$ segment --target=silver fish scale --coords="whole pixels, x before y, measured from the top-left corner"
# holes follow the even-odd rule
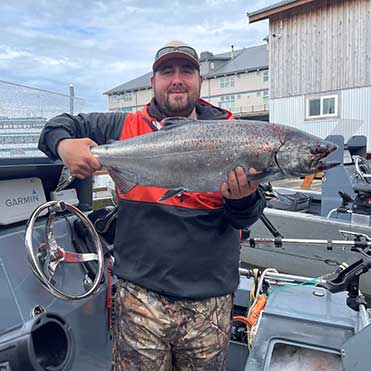
[[[109,145],[96,147],[92,151],[105,167],[112,167],[121,172],[122,176],[132,181],[143,185],[163,187],[173,189],[184,189],[189,191],[208,192],[217,191],[230,170],[239,165],[246,169],[252,167],[262,171],[268,171],[274,167],[273,155],[290,134],[287,128],[270,124],[246,121],[193,121],[187,120],[187,123],[167,127],[157,132],[132,138]]]

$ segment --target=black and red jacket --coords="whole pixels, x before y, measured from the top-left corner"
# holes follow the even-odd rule
[[[125,195],[119,194],[119,211],[114,246],[115,261],[113,270],[116,275],[148,289],[173,298],[200,299],[232,293],[237,288],[239,280],[238,272],[240,249],[239,244],[240,236],[239,229],[250,226],[259,218],[263,210],[265,203],[259,191],[252,195],[240,200],[226,200],[219,192],[211,193],[187,193],[159,202],[166,189],[139,185]],[[75,116],[63,114],[48,121],[40,137],[39,148],[53,159],[58,159],[56,148],[60,140],[67,138],[88,137],[101,145],[112,140],[123,140],[157,130],[164,116],[154,100],[143,109],[135,113],[122,113],[118,112],[82,114]],[[198,119],[229,119],[233,117],[229,112],[213,106],[201,100],[195,105]]]

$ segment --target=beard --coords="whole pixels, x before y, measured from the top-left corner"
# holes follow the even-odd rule
[[[179,87],[175,88],[171,88],[163,94],[157,94],[155,89],[155,96],[156,100],[160,107],[168,117],[175,117],[177,116],[182,117],[186,117],[190,116],[196,105],[199,99],[200,94],[199,90],[198,92],[190,93],[189,90],[184,87],[180,88]],[[178,96],[171,94],[176,92],[183,93],[181,96]]]
[[[185,97],[174,97],[170,99],[169,94],[165,100],[165,103],[163,108],[166,115],[170,116],[175,116],[188,117],[192,112],[198,100],[199,99],[191,99],[191,98],[188,93]]]

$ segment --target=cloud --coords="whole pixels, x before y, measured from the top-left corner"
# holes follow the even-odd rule
[[[31,55],[32,54],[26,51],[19,50],[9,47],[5,45],[0,45],[0,60],[13,60],[18,58],[27,57]]]
[[[150,0],[55,0],[51,2],[47,0],[14,0],[10,3],[0,5],[0,17],[2,28],[0,39],[0,73],[2,79],[64,93],[68,93],[69,84],[74,83],[77,94],[86,100],[85,110],[107,110],[107,97],[101,94],[105,91],[150,71],[155,51],[162,45],[173,39],[183,40],[191,44],[200,52],[207,50],[216,53],[228,50],[232,44],[236,49],[261,44],[268,31],[267,22],[260,22],[248,25],[246,12],[259,9],[277,1],[258,0],[253,7],[243,0],[206,0],[202,7],[198,0],[181,1],[161,0],[154,2]]]

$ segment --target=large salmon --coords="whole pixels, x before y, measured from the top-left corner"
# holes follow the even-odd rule
[[[257,179],[261,182],[302,176],[323,171],[339,164],[331,162],[322,162],[321,160],[336,149],[337,145],[291,127],[259,121],[232,120],[200,121],[182,118],[171,118],[166,120],[163,128],[155,132],[106,145],[94,147],[91,151],[109,172],[122,193],[127,193],[137,184],[167,188],[170,190],[162,199],[168,198],[183,191],[194,192],[213,192],[218,190],[222,181],[226,179],[228,172],[237,166],[241,166],[246,170],[253,167],[260,173],[254,176],[249,175],[249,179]]]

